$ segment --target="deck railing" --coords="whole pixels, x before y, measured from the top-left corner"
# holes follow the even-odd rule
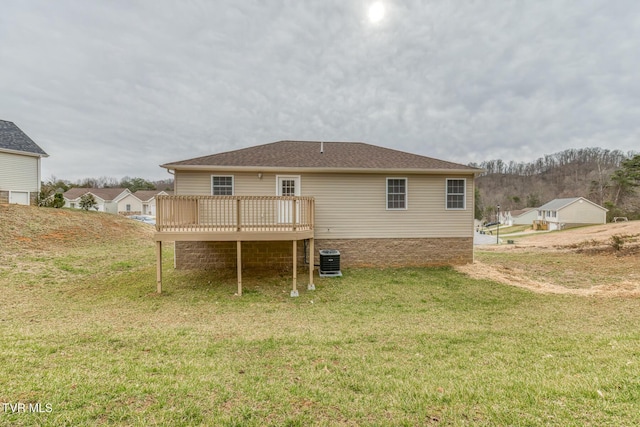
[[[160,232],[235,232],[249,231],[253,232],[294,231],[314,230],[314,197],[259,196],[199,196],[179,195],[167,196],[161,195],[156,198],[156,229]]]

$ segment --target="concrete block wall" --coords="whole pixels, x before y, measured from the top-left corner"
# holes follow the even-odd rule
[[[473,238],[426,238],[404,239],[315,239],[314,263],[319,264],[318,251],[322,249],[338,249],[341,254],[341,267],[390,267],[461,265],[473,262]],[[176,242],[176,267],[182,269],[213,269],[236,268],[236,242]],[[242,259],[243,269],[288,271],[292,270],[292,241],[273,242],[242,242]],[[298,267],[304,267],[304,241],[297,241]]]
[[[229,269],[237,267],[236,242],[175,242],[176,267],[180,269]],[[242,242],[242,264],[243,270],[267,270],[292,271],[292,255],[293,249],[291,241],[254,241],[252,242]],[[298,267],[304,267],[304,244],[302,240],[297,243]]]
[[[409,238],[397,239],[387,238],[385,239],[350,239],[316,240],[316,257],[318,257],[317,250],[326,249],[336,249],[340,251],[341,260],[341,267],[394,267],[427,266],[462,265],[473,262],[473,238]],[[320,261],[316,258],[316,264]]]

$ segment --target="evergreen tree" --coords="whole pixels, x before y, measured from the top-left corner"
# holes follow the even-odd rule
[[[97,202],[94,197],[92,193],[87,193],[81,197],[79,204],[80,208],[86,211],[97,206]]]

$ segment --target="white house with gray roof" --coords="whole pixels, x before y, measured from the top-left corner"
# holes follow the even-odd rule
[[[592,202],[582,197],[576,197],[574,198],[565,198],[555,199],[541,206],[537,210],[537,221],[546,225],[548,230],[557,230],[574,226],[596,224],[605,224],[607,209]]]
[[[41,186],[41,159],[49,155],[43,150],[19,128],[11,121],[0,120],[0,203],[11,203],[27,205],[36,203]]]
[[[93,209],[97,211],[116,214],[118,211],[118,201],[131,194],[130,190],[126,188],[77,188],[72,188],[63,194],[65,202],[65,207],[80,209],[80,203],[83,196],[87,194],[93,195],[96,202],[96,204]]]

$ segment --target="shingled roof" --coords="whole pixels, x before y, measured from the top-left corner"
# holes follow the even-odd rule
[[[284,141],[272,143],[201,157],[164,164],[160,166],[169,169],[204,169],[214,167],[262,168],[342,170],[414,170],[435,171],[439,170],[469,172],[480,172],[480,170],[472,167],[396,150],[359,142]]]
[[[48,157],[48,154],[43,150],[30,138],[12,122],[3,120],[0,120],[0,151],[5,150],[26,153],[44,157]]]
[[[85,188],[75,187],[70,189],[62,195],[69,200],[74,200],[79,198],[88,193],[90,193],[106,201],[112,201],[125,192],[129,190],[125,188]]]

